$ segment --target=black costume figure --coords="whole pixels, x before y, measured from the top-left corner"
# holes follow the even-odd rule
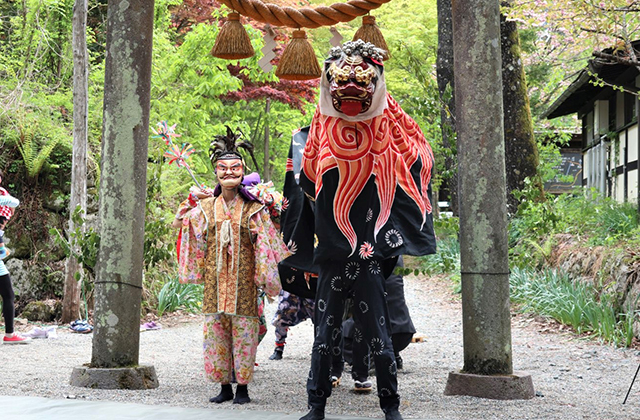
[[[331,393],[331,355],[340,355],[341,349],[335,339],[341,335],[345,299],[352,294],[354,301],[354,318],[362,327],[363,337],[371,352],[375,366],[380,404],[387,420],[401,419],[397,389],[397,367],[394,355],[384,282],[400,255],[424,255],[436,252],[429,196],[433,156],[429,145],[417,125],[386,92],[380,50],[359,40],[332,49],[331,56],[325,63],[319,104],[309,129],[294,133],[291,158],[287,164],[285,191],[289,204],[281,219],[285,242],[296,253],[283,262],[297,269],[318,273],[314,319],[315,337],[307,389],[310,411],[302,420],[323,420],[326,402]],[[302,146],[304,150],[299,161],[294,153]]]

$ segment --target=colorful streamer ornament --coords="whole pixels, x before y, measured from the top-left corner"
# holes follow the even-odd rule
[[[162,121],[157,124],[159,130],[151,129],[157,135],[153,137],[155,138],[160,137],[164,139],[166,144],[168,145],[172,143],[171,137],[176,137],[176,138],[182,135],[175,133],[175,128],[177,124],[169,127],[166,121]]]
[[[170,147],[164,152],[163,156],[169,159],[168,164],[176,163],[177,167],[184,167],[188,172],[198,187],[205,189],[205,185],[199,182],[192,171],[187,161],[188,157],[195,152],[195,148],[190,143],[183,143],[180,147],[173,142],[172,138],[177,138],[182,135],[175,133],[176,124],[169,126],[166,121],[162,121],[157,124],[158,130],[152,128],[152,131],[156,134],[155,138],[163,138],[166,145]]]
[[[169,159],[168,163],[171,164],[176,163],[180,167],[188,167],[186,160],[195,150],[191,144],[187,143],[183,143],[181,149],[175,144],[173,143],[169,145],[169,149],[165,152],[163,156]]]

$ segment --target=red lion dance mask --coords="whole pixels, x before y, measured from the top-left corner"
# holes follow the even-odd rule
[[[323,255],[323,248],[327,246],[327,255],[318,257],[323,259],[331,254],[346,252],[341,258],[369,258],[375,256],[385,258],[400,254],[423,255],[436,251],[431,218],[431,206],[428,195],[433,157],[431,149],[418,126],[386,91],[382,61],[383,51],[371,44],[358,40],[332,49],[325,63],[321,85],[320,102],[311,124],[302,159],[300,185],[307,194],[316,200],[316,232],[319,242],[315,252]]]

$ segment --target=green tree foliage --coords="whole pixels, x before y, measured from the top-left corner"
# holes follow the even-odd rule
[[[218,32],[218,26],[205,16],[190,17],[203,22],[186,25],[181,21],[171,20],[170,28],[178,28],[181,32],[161,26],[156,29],[154,44],[154,62],[152,84],[151,122],[164,120],[177,125],[176,131],[184,137],[178,140],[192,143],[196,150],[192,166],[210,186],[214,182],[208,160],[209,145],[215,135],[226,132],[225,125],[241,130],[246,140],[253,140],[258,162],[262,162],[264,125],[267,120],[271,129],[271,161],[276,185],[280,185],[284,178],[284,169],[291,131],[310,122],[310,116],[304,116],[312,106],[313,96],[302,85],[279,83],[273,72],[265,73],[258,66],[257,62],[261,56],[259,52],[253,57],[235,62],[215,58],[209,54]],[[259,51],[263,46],[262,33],[252,27],[245,25],[255,50]],[[178,175],[177,170],[166,171],[168,177],[181,180],[182,187],[176,189],[185,192],[188,181],[186,174]],[[270,91],[252,95],[246,92],[247,87],[263,86]],[[274,98],[269,115],[264,114],[266,97]],[[214,18],[218,19],[222,14],[220,10],[210,7]],[[172,18],[165,10],[165,23]],[[176,5],[176,1],[166,1],[166,5]],[[184,3],[176,12],[184,13]],[[151,147],[164,147],[160,142]]]
[[[0,52],[2,56],[0,63],[0,70],[8,75],[21,80],[36,80],[43,84],[54,85],[68,78],[72,71],[70,58],[71,14],[72,0],[26,0],[22,2],[11,1],[3,7],[3,14],[2,37],[0,43]]]
[[[631,48],[631,42],[640,38],[640,15],[637,3],[633,1],[621,0],[600,1],[546,0],[535,1],[515,0],[509,10],[509,17],[519,22],[523,50],[526,54],[524,60],[528,77],[532,111],[534,117],[539,115],[550,106],[575,78],[578,72],[586,67],[588,60],[593,58],[593,52],[609,49],[618,57],[637,61],[638,52]],[[555,119],[552,123],[545,120],[537,120],[538,128],[553,126],[560,128],[570,128],[579,131],[579,124],[573,116]]]
[[[68,194],[72,139],[72,117],[73,113],[71,80],[73,69],[71,45],[71,32],[72,0],[34,0],[12,1],[1,4],[0,37],[0,143],[4,146],[0,150],[0,165],[5,171],[5,186],[21,199],[22,203],[12,224],[12,232],[19,240],[16,244],[16,256],[27,257],[40,251],[38,242],[45,240],[48,236],[48,225],[62,222],[48,215],[43,204],[53,201],[62,193]],[[90,87],[90,134],[93,168],[97,168],[95,153],[99,148],[102,81],[93,77]]]

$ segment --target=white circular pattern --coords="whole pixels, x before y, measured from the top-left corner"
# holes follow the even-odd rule
[[[330,354],[330,350],[328,345],[326,344],[319,344],[317,348],[318,353],[324,356],[326,356]]]
[[[296,253],[298,249],[297,245],[293,240],[289,240],[289,241],[287,244],[288,249],[290,250],[292,254],[294,254]]]
[[[358,343],[361,343],[363,339],[363,336],[361,330],[355,327],[353,335],[353,340]]]
[[[314,376],[313,377],[313,372],[311,369],[309,372],[308,378],[309,380],[313,380]]]
[[[386,325],[385,324],[385,317],[383,316],[382,315],[379,319],[379,324],[382,326]]]
[[[386,388],[382,388],[379,393],[379,396],[382,397],[387,397],[391,396],[391,392],[390,390]]]
[[[319,389],[320,390],[316,390],[316,396],[320,397],[324,397],[324,391]]]
[[[362,314],[368,312],[369,308],[367,303],[363,301],[360,301],[359,306],[359,308]]]
[[[370,222],[372,220],[373,216],[373,212],[371,208],[369,208],[367,212],[366,218],[366,222]]]
[[[334,346],[333,349],[333,355],[335,356],[339,356],[341,354],[341,350],[340,346]]]
[[[326,310],[326,301],[322,300],[324,299],[319,299],[316,306],[317,306],[317,309],[321,312],[325,312]]]
[[[335,340],[336,340],[338,336],[339,336],[341,332],[340,328],[334,328],[332,331],[332,339]]]
[[[377,275],[381,273],[381,269],[379,264],[378,261],[374,261],[376,260],[372,261],[371,261],[369,265],[369,270],[371,274]]]
[[[370,369],[371,365],[370,355],[368,354],[363,357],[363,365]]]
[[[337,292],[341,292],[342,290],[342,278],[339,276],[334,276],[331,280],[330,285],[332,290],[336,291]]]
[[[401,235],[398,231],[394,229],[391,229],[385,233],[385,240],[388,245],[393,248],[396,248],[402,245],[404,241]]]
[[[397,375],[397,365],[395,361],[394,361],[390,364],[389,369],[389,373],[392,375]]]
[[[329,326],[333,326],[334,324],[334,316],[332,315],[328,315],[326,319],[326,324]]]
[[[377,337],[376,337],[371,340],[370,349],[371,353],[372,353],[376,355],[381,355],[384,349],[384,342],[381,338]]]
[[[345,276],[351,280],[355,280],[358,276],[360,272],[360,266],[357,262],[353,261],[352,261],[348,263],[347,264],[345,268]]]

